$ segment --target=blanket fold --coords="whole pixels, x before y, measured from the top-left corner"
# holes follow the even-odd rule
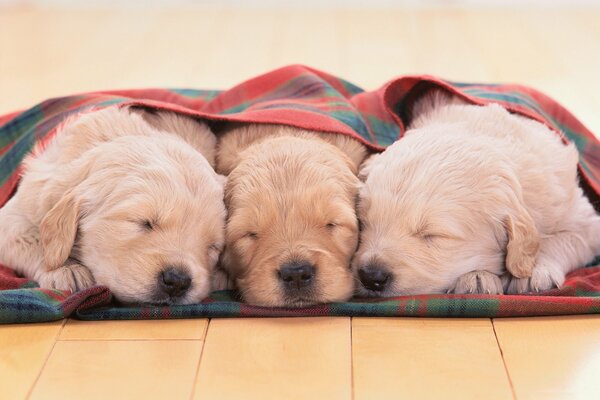
[[[151,89],[103,91],[49,99],[29,109],[0,116],[0,207],[8,200],[17,187],[24,157],[36,146],[47,144],[58,131],[62,122],[79,113],[112,105],[135,105],[173,111],[202,118],[217,127],[220,121],[281,124],[312,130],[352,136],[374,151],[380,151],[402,137],[406,124],[405,111],[421,91],[434,87],[449,91],[474,104],[498,103],[511,111],[546,124],[566,142],[574,142],[580,154],[579,170],[582,187],[595,205],[600,209],[600,144],[593,134],[567,110],[554,100],[536,90],[518,85],[473,84],[452,82],[426,75],[397,77],[375,91],[366,91],[342,79],[306,66],[292,65],[275,70],[246,81],[228,90]],[[342,315],[349,316],[440,316],[489,317],[600,313],[600,266],[582,269],[570,274],[563,288],[532,296],[438,295],[413,296],[374,300],[355,300],[345,303],[321,305],[302,309],[268,309],[241,304],[231,292],[217,292],[199,305],[163,307],[116,307],[107,288],[95,287],[75,294],[37,288],[35,283],[15,276],[9,268],[0,266],[0,323],[48,321],[73,316],[83,319],[128,319],[197,317]]]

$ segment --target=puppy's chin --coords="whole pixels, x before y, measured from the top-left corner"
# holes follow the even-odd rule
[[[287,296],[282,293],[272,296],[266,297],[260,294],[255,295],[247,291],[244,292],[244,298],[247,303],[251,305],[265,307],[301,308],[324,303],[326,302],[321,300],[317,296],[305,294],[296,296]]]
[[[113,293],[116,301],[120,304],[127,306],[163,306],[182,305],[197,304],[202,302],[209,294],[208,292],[197,296],[187,295],[179,297],[172,297],[159,293],[140,296],[138,295],[122,294]]]
[[[408,293],[400,288],[392,286],[380,291],[376,291],[365,288],[359,281],[356,284],[355,296],[359,298],[385,298],[396,297],[415,294],[416,293]]]
[[[268,307],[301,307],[314,304],[313,299],[299,297],[295,298],[290,298],[285,296],[283,287],[278,283],[276,279],[272,279],[272,282],[266,282],[262,278],[260,288],[253,283],[254,277],[250,276],[236,279],[236,284],[245,302],[253,306]]]
[[[345,275],[337,275],[336,283],[328,282],[322,279],[317,279],[314,285],[298,291],[288,292],[284,287],[283,283],[277,278],[275,272],[272,277],[266,278],[249,274],[242,278],[238,278],[236,282],[239,289],[245,302],[254,306],[273,307],[298,308],[311,306],[321,304],[346,301],[352,296],[354,288],[353,280],[349,270],[345,269],[349,272]]]
[[[210,273],[204,272],[198,273],[192,278],[192,285],[188,292],[180,296],[172,296],[160,291],[155,282],[143,282],[130,280],[126,288],[123,285],[123,279],[127,279],[121,276],[121,282],[109,281],[104,281],[101,276],[96,284],[108,287],[113,295],[115,300],[120,304],[128,306],[164,306],[179,305],[196,304],[201,302],[210,295],[211,286],[208,277]]]
[[[412,296],[434,294],[442,294],[447,293],[449,288],[441,281],[431,279],[427,276],[413,272],[409,273],[405,271],[401,277],[396,273],[392,273],[389,285],[381,290],[373,290],[368,288],[362,283],[358,277],[355,277],[356,283],[355,296],[359,298],[387,298],[405,296]]]
[[[389,297],[393,297],[393,295],[388,294],[388,290],[382,291],[376,291],[370,290],[366,288],[359,282],[358,284],[357,282],[357,287],[355,292],[355,296],[359,298],[372,298]]]

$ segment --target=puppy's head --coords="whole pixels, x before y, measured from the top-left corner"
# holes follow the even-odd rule
[[[222,258],[223,265],[235,279],[245,300],[255,305],[297,307],[311,304],[345,300],[352,295],[353,281],[349,263],[357,244],[358,232],[355,205],[358,183],[350,161],[335,147],[319,140],[284,136],[253,145],[242,154],[240,163],[229,176],[225,194],[229,212],[226,234],[226,249]]]
[[[389,296],[446,292],[461,274],[476,270],[485,270],[500,274],[506,268],[515,273],[527,273],[531,269],[537,250],[537,232],[533,221],[522,205],[519,182],[515,178],[508,159],[490,149],[489,145],[467,135],[454,135],[450,132],[428,131],[424,129],[397,142],[366,165],[364,185],[359,196],[358,212],[362,227],[359,249],[353,261],[353,271],[360,282],[357,291],[362,296]]]
[[[79,183],[71,188],[45,217],[40,228],[48,268],[58,267],[69,257],[74,258],[90,269],[97,283],[108,286],[119,300],[129,303],[183,304],[197,302],[206,297],[210,290],[210,276],[224,243],[224,226],[226,213],[223,201],[223,183],[202,156],[180,139],[157,132],[155,137],[125,136],[100,145],[87,152],[74,164],[67,167],[83,175]]]

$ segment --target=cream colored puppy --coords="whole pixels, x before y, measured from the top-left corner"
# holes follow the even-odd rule
[[[97,284],[107,285],[119,300],[129,303],[173,304],[198,302],[208,295],[210,288],[210,277],[224,243],[225,208],[223,201],[223,182],[213,170],[216,139],[207,126],[188,118],[165,112],[152,113],[126,108],[110,107],[102,110],[86,113],[67,123],[43,151],[36,151],[26,161],[24,174],[16,193],[0,211],[0,262],[39,282],[41,287],[75,291]]]
[[[223,267],[237,285],[246,301],[254,305],[299,307],[312,304],[346,300],[353,294],[354,285],[349,265],[358,241],[358,224],[355,211],[355,205],[359,184],[356,174],[358,165],[366,155],[365,147],[350,137],[332,134],[320,134],[276,125],[247,125],[237,127],[220,136],[217,171],[229,174],[225,194],[229,214],[226,229],[226,249],[222,258]]]
[[[556,134],[540,123],[508,112],[499,105],[478,106],[461,104],[439,93],[425,98],[416,105],[413,120],[403,138],[366,163],[362,170],[365,181],[361,191],[358,212],[363,226],[359,249],[353,261],[353,269],[360,281],[358,294],[366,296],[388,296],[447,292],[468,293],[515,293],[546,290],[562,284],[566,273],[591,261],[600,251],[600,219],[578,185],[577,172],[578,153],[573,145],[564,145]]]

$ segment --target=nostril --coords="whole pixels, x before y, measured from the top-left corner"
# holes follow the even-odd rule
[[[369,265],[362,268],[358,271],[359,278],[364,287],[370,290],[377,291],[383,291],[391,280],[391,274],[385,269],[381,267]]]
[[[166,267],[161,273],[159,277],[159,284],[162,290],[171,296],[181,296],[188,290],[191,285],[192,280],[188,273],[183,270],[179,268],[173,267]]]
[[[303,272],[300,277],[300,279],[304,281],[311,280],[313,275],[313,273],[312,269],[308,272]]]
[[[299,289],[308,286],[312,283],[315,273],[315,268],[311,263],[304,261],[299,262],[293,261],[282,265],[279,270],[279,277],[288,289]]]

